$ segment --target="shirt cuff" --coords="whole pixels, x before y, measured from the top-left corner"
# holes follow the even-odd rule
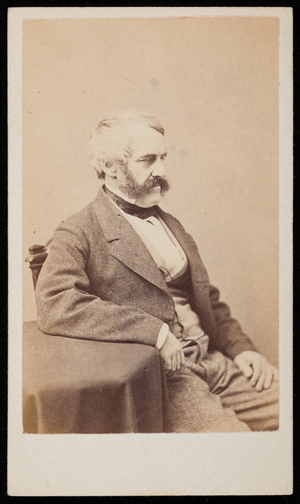
[[[164,323],[161,328],[158,335],[157,341],[155,347],[158,350],[160,350],[163,345],[164,344],[169,332],[169,326],[165,323]]]

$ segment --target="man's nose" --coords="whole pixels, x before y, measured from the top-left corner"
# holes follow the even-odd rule
[[[157,159],[153,167],[152,176],[157,176],[164,177],[166,174],[166,170],[163,162],[161,159]]]

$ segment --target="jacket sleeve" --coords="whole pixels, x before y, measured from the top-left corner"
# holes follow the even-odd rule
[[[88,241],[84,233],[79,227],[69,222],[69,224],[63,224],[57,228],[49,253],[40,273],[36,288],[37,322],[39,329],[48,334],[104,341],[133,342],[155,346],[158,334],[162,326],[162,321],[138,308],[118,305],[104,300],[90,292],[90,284],[87,272],[87,264],[89,252],[89,246]]]
[[[210,285],[209,293],[210,301],[216,323],[216,327],[217,329],[213,341],[215,348],[219,350],[226,355],[233,359],[242,352],[247,350],[258,351],[251,340],[242,330],[240,325],[231,315],[229,307],[223,302],[219,301],[219,291],[215,286]]]

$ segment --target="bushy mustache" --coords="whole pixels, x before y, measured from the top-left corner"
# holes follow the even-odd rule
[[[152,177],[154,176],[150,176],[145,182],[140,189],[143,194],[147,193],[154,187],[160,186],[163,193],[169,190],[170,186],[168,181],[166,178],[158,176]]]

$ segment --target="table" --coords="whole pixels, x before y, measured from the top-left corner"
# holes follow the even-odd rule
[[[69,338],[44,334],[37,327],[36,322],[25,322],[23,334],[23,428],[26,433],[121,433],[137,432],[142,433],[171,432],[168,397],[165,374],[158,351],[152,347],[140,344],[99,342],[92,340]]]

